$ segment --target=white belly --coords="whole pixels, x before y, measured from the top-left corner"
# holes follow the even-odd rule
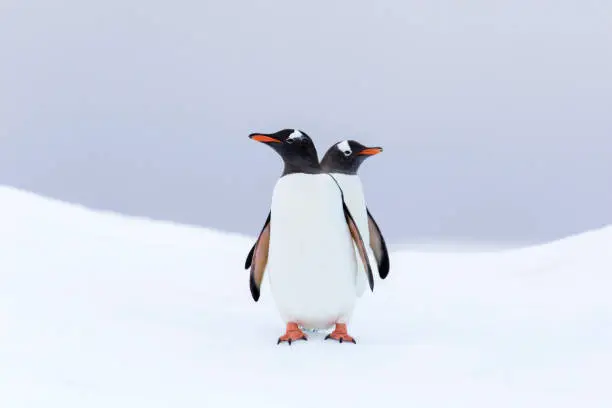
[[[347,322],[352,313],[356,297],[356,281],[357,263],[349,230],[344,217],[340,192],[333,180],[326,174],[313,175],[291,174],[280,178],[274,189],[271,208],[271,230],[267,274],[269,278],[271,292],[281,316],[287,322],[296,322],[306,328],[328,328],[337,322]]]
[[[363,187],[359,177],[355,175],[349,175],[338,173],[332,173],[333,177],[337,180],[343,191],[345,202],[355,221],[359,230],[367,250],[371,268],[374,276],[378,275],[378,270],[373,251],[369,243],[370,239],[368,224],[367,210]],[[363,264],[359,261],[357,274],[358,278],[357,295],[361,296],[365,290],[367,285],[367,278]],[[359,256],[358,248],[354,245],[354,251],[357,257]]]

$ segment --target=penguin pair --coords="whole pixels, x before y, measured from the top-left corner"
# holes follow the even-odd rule
[[[308,340],[302,329],[335,329],[325,339],[357,343],[347,332],[347,325],[352,315],[357,298],[364,292],[366,280],[371,290],[375,287],[370,258],[374,256],[380,277],[384,279],[389,272],[389,259],[385,242],[380,230],[366,206],[361,183],[357,175],[357,170],[365,158],[381,152],[382,148],[368,148],[354,141],[343,141],[331,147],[320,163],[313,140],[301,130],[285,129],[272,134],[255,133],[248,135],[251,139],[268,145],[279,154],[284,163],[284,169],[273,190],[270,211],[262,229],[245,262],[245,268],[250,268],[250,290],[255,302],[259,299],[264,272],[268,275],[271,292],[279,312],[286,325],[286,332],[278,339],[278,343]]]

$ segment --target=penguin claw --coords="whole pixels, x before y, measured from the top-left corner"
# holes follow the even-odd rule
[[[277,344],[277,345],[281,343],[282,342],[286,342],[290,345],[294,342],[300,340],[308,341],[308,339],[304,334],[304,336],[297,338],[294,339],[290,338],[285,339],[283,338],[284,336],[278,339]]]
[[[296,323],[287,323],[287,330],[285,334],[278,339],[277,345],[283,342],[287,342],[290,346],[294,341],[302,340],[306,341],[308,340],[306,336],[299,328]]]
[[[352,342],[353,344],[357,344],[356,341],[353,337],[349,336],[346,330],[346,324],[337,324],[335,330],[331,333],[326,336],[325,339],[326,340],[330,339],[338,341],[339,343],[348,342]]]
[[[353,338],[349,336],[345,336],[336,338],[331,336],[332,335],[329,335],[325,337],[325,341],[326,340],[330,339],[338,341],[340,343],[342,343],[346,341],[355,344],[357,344],[356,340]]]

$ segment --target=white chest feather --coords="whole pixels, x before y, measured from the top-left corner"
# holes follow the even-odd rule
[[[356,293],[356,284],[357,262],[353,248],[353,243],[344,216],[340,192],[333,180],[327,175],[292,174],[283,177],[277,182],[273,194],[271,209],[270,245],[267,272],[273,297],[281,314],[286,321],[295,321],[307,327],[327,328],[337,321],[347,320],[353,309]]]
[[[359,177],[355,175],[349,175],[337,173],[332,173],[333,176],[338,182],[343,191],[344,199],[351,214],[356,222],[365,243],[367,244],[369,237],[367,213],[363,187]]]
[[[371,268],[373,273],[377,274],[378,270],[373,251],[369,243],[370,241],[369,226],[367,212],[367,208],[362,184],[360,178],[356,175],[350,175],[338,173],[332,173],[333,177],[337,180],[343,191],[345,201],[357,225],[367,250]],[[363,265],[360,261],[357,266],[358,270],[357,274],[358,280],[357,292],[360,297],[366,289],[367,281]],[[355,245],[354,250],[357,257],[358,255],[358,250]]]

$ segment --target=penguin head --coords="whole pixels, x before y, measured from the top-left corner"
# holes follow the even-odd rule
[[[284,129],[274,133],[269,134],[261,133],[253,133],[249,135],[250,139],[266,144],[276,151],[281,157],[286,164],[296,171],[314,172],[320,168],[316,148],[312,140],[306,133],[296,129]]]
[[[383,151],[383,147],[367,147],[354,140],[345,140],[332,145],[325,154],[321,162],[322,169],[327,172],[334,172],[355,175],[361,165],[366,159]]]

